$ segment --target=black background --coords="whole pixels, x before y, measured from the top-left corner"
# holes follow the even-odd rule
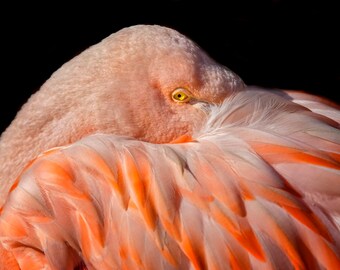
[[[158,24],[174,28],[195,41],[216,60],[239,74],[248,85],[256,85],[267,87],[303,90],[326,97],[339,103],[340,77],[339,36],[340,30],[339,15],[333,1],[289,1],[285,0],[257,1],[211,1],[167,0],[156,3],[145,1],[113,1],[109,4],[103,4],[98,1],[73,7],[55,2],[49,6],[26,4],[14,4],[10,7],[2,7],[1,25],[2,55],[2,82],[0,112],[0,133],[8,125],[22,105],[49,77],[61,65],[85,49],[121,28],[137,24]]]

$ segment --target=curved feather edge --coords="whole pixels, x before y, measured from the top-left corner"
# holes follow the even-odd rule
[[[204,126],[194,134],[192,141],[177,141],[172,144],[156,145],[126,138],[99,134],[84,139],[72,145],[43,154],[26,168],[13,188],[2,210],[0,218],[0,240],[7,256],[14,256],[21,269],[66,269],[72,269],[83,262],[90,269],[311,269],[340,269],[340,240],[339,209],[340,187],[339,174],[340,136],[338,126],[339,112],[337,108],[326,103],[322,105],[323,115],[314,112],[302,103],[284,93],[271,93],[257,89],[251,89],[235,94],[219,106],[211,107],[211,115]]]

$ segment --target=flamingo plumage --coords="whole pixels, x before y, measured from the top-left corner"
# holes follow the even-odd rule
[[[235,73],[215,62],[194,43],[174,30],[159,26],[140,25],[123,29],[90,48],[60,68],[25,105],[1,138],[0,145],[1,208],[0,217],[0,269],[340,269],[340,159],[339,106],[330,101],[301,91],[271,90],[247,86]]]

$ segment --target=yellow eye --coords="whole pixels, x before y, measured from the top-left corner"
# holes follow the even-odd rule
[[[182,102],[180,103],[188,102],[190,99],[190,95],[186,89],[182,88],[177,88],[172,94],[172,99],[177,102]]]

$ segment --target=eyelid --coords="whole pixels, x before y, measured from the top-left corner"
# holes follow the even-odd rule
[[[189,102],[192,96],[190,92],[185,88],[181,87],[178,87],[173,91],[171,95],[172,99],[176,102],[183,103]],[[183,97],[183,99],[181,99],[177,96],[179,95],[182,95]]]

